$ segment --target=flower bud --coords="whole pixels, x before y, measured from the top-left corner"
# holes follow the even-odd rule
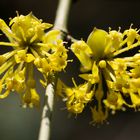
[[[101,60],[100,62],[99,60],[99,67],[102,68],[106,68],[106,61],[105,60]]]
[[[96,29],[96,27],[91,33],[88,38],[87,41],[87,43],[91,49],[93,53],[93,56],[96,58],[101,58],[103,55],[106,45],[106,41],[108,33],[105,31],[100,29]]]

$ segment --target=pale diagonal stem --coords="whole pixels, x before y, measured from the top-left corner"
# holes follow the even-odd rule
[[[67,32],[67,23],[69,15],[70,8],[71,6],[72,0],[59,0],[59,3],[58,8],[56,12],[56,16],[54,24],[54,29],[57,29]]]
[[[56,78],[58,77],[54,77],[54,78],[49,79],[50,81],[47,86],[45,94],[45,100],[42,113],[40,129],[39,136],[38,140],[48,140],[50,139],[51,129],[51,124],[53,113],[54,102],[55,94],[55,88]],[[56,16],[54,25],[54,29],[58,29],[63,31],[66,32],[67,32],[67,22],[69,14],[70,7],[72,2],[72,0],[59,0],[58,8],[56,12]],[[63,38],[63,36],[60,37]]]
[[[52,115],[54,103],[54,95],[55,91],[54,90],[55,84],[52,80],[51,83],[48,84],[46,89],[45,96],[45,102],[43,108],[42,116],[41,120],[41,124],[39,136],[39,140],[49,140],[50,138],[50,134],[51,128],[50,130],[51,125]]]

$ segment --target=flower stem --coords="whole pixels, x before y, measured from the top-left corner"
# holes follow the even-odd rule
[[[49,79],[50,81],[47,86],[45,94],[45,102],[43,108],[42,116],[41,120],[41,124],[40,129],[39,136],[38,140],[48,140],[50,139],[51,129],[51,124],[53,113],[54,102],[55,92],[55,86],[57,79],[56,75],[55,77],[52,77]],[[54,26],[53,30],[54,29],[58,29],[62,31],[67,32],[67,24],[69,12],[72,1],[73,0],[59,0],[58,8],[56,12],[56,16]],[[63,38],[63,36],[60,37]]]
[[[43,108],[42,116],[41,120],[41,124],[39,136],[39,140],[48,140],[50,139],[51,123],[53,110],[54,102],[54,97],[55,89],[54,91],[55,87],[55,83],[54,79],[52,80],[50,80],[52,81],[48,83],[45,94],[45,102]]]
[[[69,15],[70,8],[72,1],[73,0],[59,0],[59,3],[58,8],[56,12],[56,16],[54,26],[55,29],[63,30],[61,31],[67,32],[67,23]]]

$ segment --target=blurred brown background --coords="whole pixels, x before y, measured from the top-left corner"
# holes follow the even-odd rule
[[[87,109],[82,113],[84,114],[78,115],[75,119],[75,115],[68,119],[68,114],[66,110],[63,111],[64,105],[60,100],[55,103],[55,109],[52,127],[52,140],[102,140],[140,140],[140,134],[139,132],[140,128],[140,113],[131,111],[123,112],[118,112],[115,116],[110,116],[108,120],[110,124],[108,125],[105,124],[100,126],[99,128],[89,125],[89,123],[91,120],[91,115],[89,109]],[[139,12],[140,6],[140,0],[78,0],[71,8],[68,27],[71,35],[78,39],[82,38],[85,40],[93,28],[94,27],[101,28],[107,30],[109,26],[117,30],[120,25],[123,29],[121,30],[129,28],[132,22],[136,28],[140,28],[140,16]],[[41,107],[39,110],[35,109],[24,109],[20,107],[20,102],[16,94],[12,93],[9,97],[5,99],[0,101],[0,140],[37,140],[41,114]],[[49,23],[53,23],[55,16],[56,9],[58,0],[0,0],[0,18],[4,18],[8,24],[9,17],[13,17],[16,15],[15,11],[17,10],[21,14],[27,14],[31,11],[38,17]],[[67,70],[67,74],[65,73],[61,74],[62,79],[69,85],[71,85],[71,77],[77,75],[79,63],[75,62],[75,65],[69,64]],[[43,103],[43,97],[44,91],[39,85],[38,87],[39,91],[42,96],[42,105]],[[70,57],[74,57],[73,55]]]

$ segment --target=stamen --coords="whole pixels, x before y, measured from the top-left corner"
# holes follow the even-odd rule
[[[16,46],[16,49],[19,45],[15,43],[4,42],[0,42],[0,45],[3,46],[10,46],[15,48]]]
[[[75,87],[77,87],[77,85],[73,77],[72,76],[72,81]]]
[[[22,27],[19,27],[19,29],[21,33],[22,37],[25,42],[27,41],[26,38],[25,32],[24,31]]]
[[[0,67],[0,75],[4,72],[10,67],[13,65],[15,65],[15,62],[13,58],[9,60]]]
[[[117,51],[113,53],[113,57],[114,57],[124,52],[134,48],[140,45],[140,42],[139,41],[134,44],[128,47],[122,48],[124,49],[117,50]]]
[[[38,37],[37,33],[35,33],[35,35],[31,38],[30,43],[33,43]]]
[[[8,59],[14,55],[17,51],[18,50],[13,50],[13,51],[3,54],[3,56],[7,59]]]
[[[32,48],[31,49],[30,47],[31,51],[36,58],[39,57],[40,57],[38,53]]]

